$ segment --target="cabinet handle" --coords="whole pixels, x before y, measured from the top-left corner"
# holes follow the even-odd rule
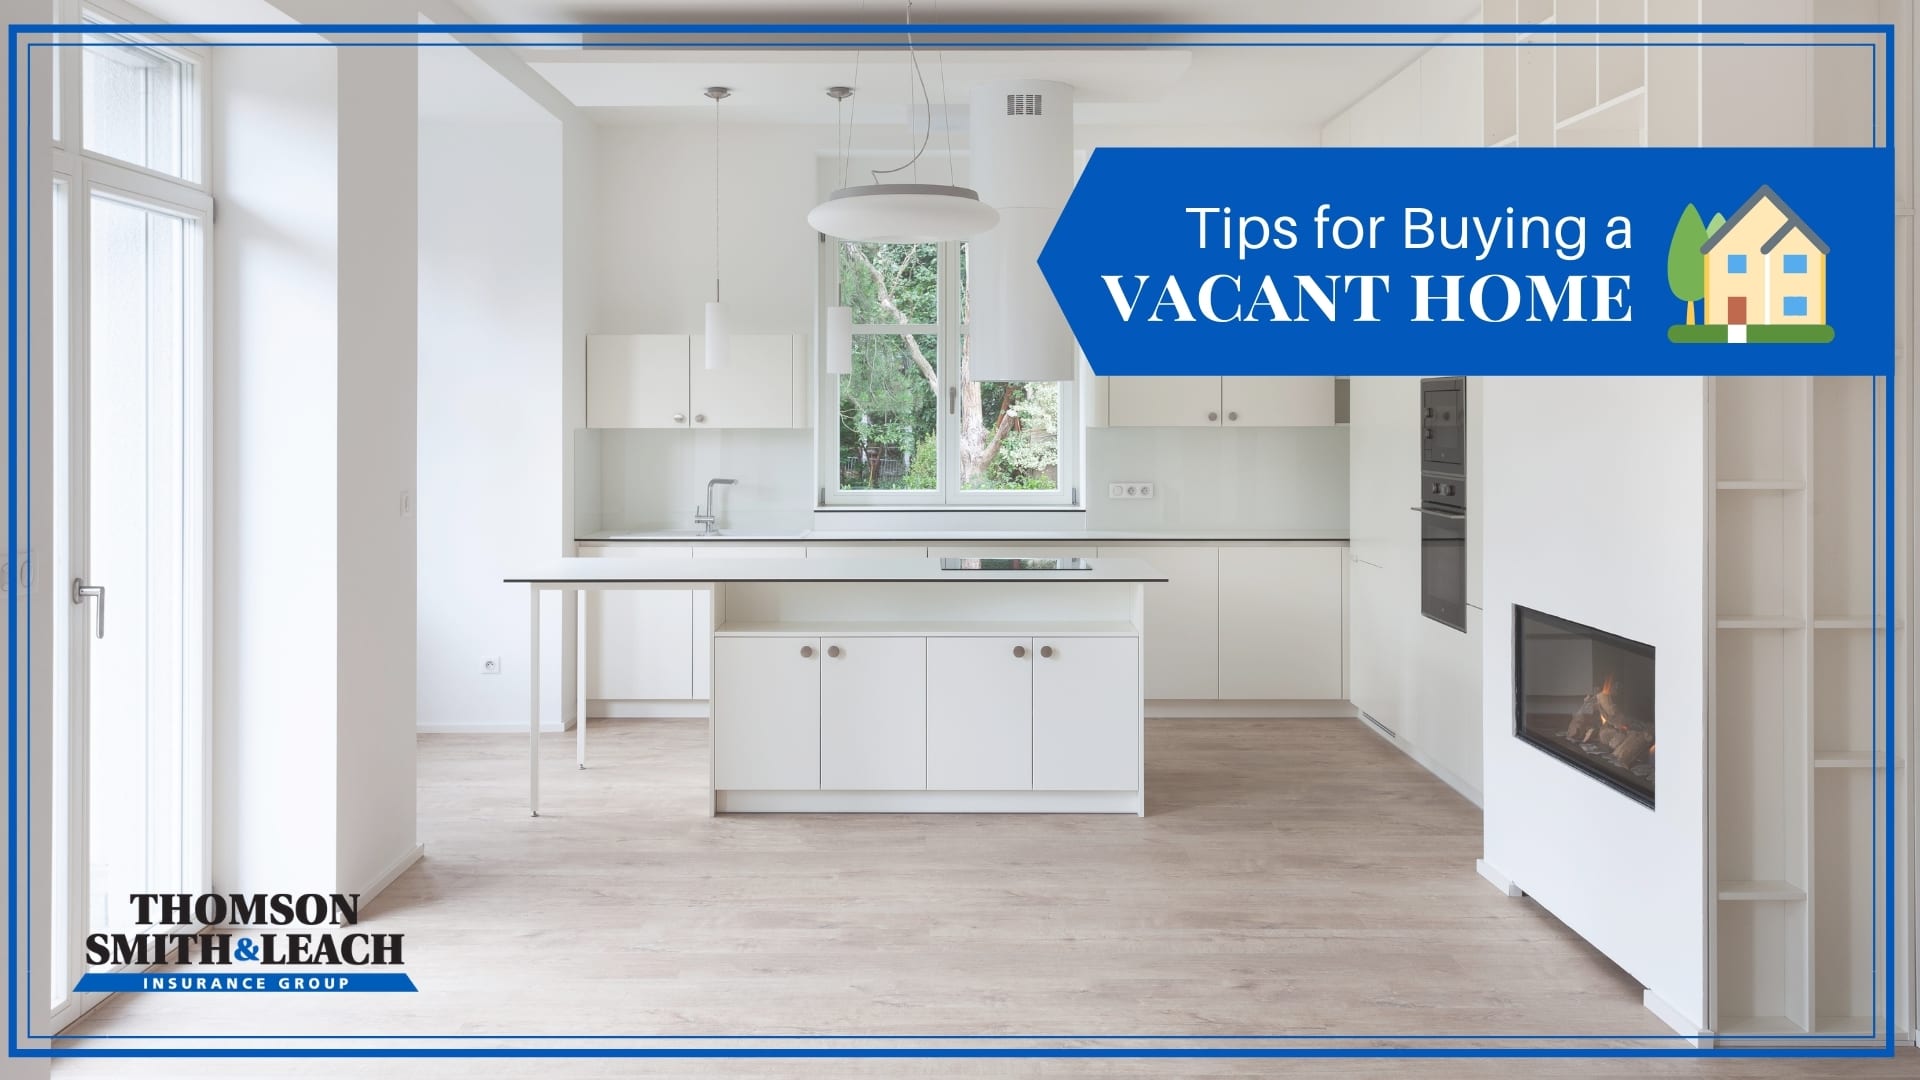
[[[1237,412],[1231,411],[1227,413],[1227,419],[1230,421],[1237,421],[1238,417]]]
[[[800,650],[800,655],[804,658],[811,658],[814,653],[813,647],[809,645],[803,645]]]
[[[828,646],[827,652],[827,656],[836,658],[840,656],[842,652],[841,648],[837,645]]]
[[[1218,413],[1210,411],[1207,415],[1207,419],[1210,421],[1218,421]]]
[[[1026,646],[1017,645],[1012,648],[1012,655],[1016,658],[1025,658],[1027,651]]]
[[[675,423],[685,423],[686,418],[684,413],[676,413],[671,417]]]
[[[1053,647],[1049,645],[1044,645],[1040,647],[1040,655],[1044,658],[1051,658],[1054,652]]]
[[[695,414],[694,419],[696,423],[703,423],[707,420],[704,414]]]

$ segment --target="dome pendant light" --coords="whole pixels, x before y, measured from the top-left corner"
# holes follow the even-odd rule
[[[731,95],[729,88],[714,86],[703,91],[714,103],[714,298],[704,306],[704,367],[710,371],[726,366],[728,347],[726,311],[720,296],[720,257],[721,247],[720,224],[720,186],[721,176],[719,102]]]
[[[913,43],[911,28],[911,0],[907,0],[906,39],[909,61],[909,137],[913,127],[914,86],[918,86],[925,111],[926,129],[910,160],[895,168],[871,171],[873,184],[848,186],[844,183],[849,149],[842,161],[842,186],[808,214],[808,225],[824,235],[857,242],[920,243],[966,239],[991,229],[1000,219],[996,209],[980,201],[976,191],[952,183],[952,156],[949,152],[949,184],[882,183],[880,177],[902,172],[916,165],[930,141],[932,123],[931,102]]]

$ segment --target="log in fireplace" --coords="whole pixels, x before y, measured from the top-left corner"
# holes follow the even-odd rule
[[[1515,736],[1651,807],[1655,804],[1656,771],[1658,756],[1655,710],[1655,651],[1652,646],[1516,604],[1514,628]]]

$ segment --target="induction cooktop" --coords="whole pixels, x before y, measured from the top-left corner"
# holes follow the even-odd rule
[[[1078,557],[1019,558],[1006,557],[943,557],[940,568],[944,571],[1090,571],[1093,567],[1088,559]]]

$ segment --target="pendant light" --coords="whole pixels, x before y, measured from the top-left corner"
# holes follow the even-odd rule
[[[1000,220],[996,209],[980,201],[977,192],[953,183],[951,154],[949,155],[949,184],[883,183],[880,178],[908,170],[916,165],[930,140],[932,123],[931,101],[913,44],[911,29],[911,0],[907,0],[906,39],[909,63],[908,104],[909,138],[912,134],[915,85],[925,105],[926,130],[909,160],[891,169],[871,170],[872,184],[852,186],[846,185],[847,156],[842,159],[842,186],[808,214],[808,224],[821,234],[859,242],[913,243],[963,240],[989,230]]]
[[[851,308],[844,305],[837,265],[834,277],[836,296],[834,305],[827,307],[825,315],[825,370],[830,375],[851,375],[852,327]],[[841,149],[841,117],[845,100],[854,93],[853,88],[846,86],[829,87],[826,94],[836,102],[836,150]]]
[[[704,367],[709,370],[725,367],[728,354],[727,325],[726,312],[720,296],[720,262],[721,240],[720,188],[721,174],[720,147],[720,101],[730,96],[730,88],[713,86],[707,88],[704,93],[714,104],[714,299],[705,305],[704,320]]]

